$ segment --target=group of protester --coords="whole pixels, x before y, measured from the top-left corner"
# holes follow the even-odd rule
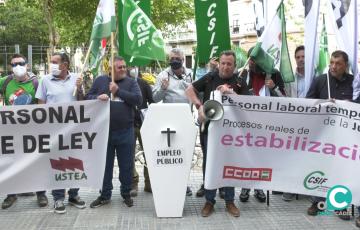
[[[12,74],[0,79],[0,88],[3,99],[5,105],[42,104],[48,104],[81,100],[95,100],[110,101],[110,125],[103,185],[98,198],[90,204],[91,209],[110,203],[113,187],[112,180],[115,155],[119,166],[120,191],[125,203],[128,207],[134,206],[132,197],[137,196],[139,177],[134,165],[135,144],[137,139],[142,149],[140,130],[142,122],[142,110],[147,108],[150,103],[186,103],[193,104],[198,112],[198,123],[205,123],[200,131],[200,141],[203,153],[203,165],[202,170],[204,179],[206,167],[208,130],[209,123],[205,119],[203,104],[210,99],[212,91],[218,90],[223,94],[233,94],[278,97],[290,97],[326,99],[331,98],[341,100],[352,100],[353,90],[353,75],[347,73],[348,65],[348,57],[346,53],[338,50],[332,53],[328,72],[330,88],[328,93],[327,80],[327,73],[314,78],[309,90],[305,93],[304,66],[304,46],[298,46],[295,51],[296,69],[294,82],[288,85],[284,84],[280,72],[276,71],[271,74],[265,73],[253,59],[249,59],[249,69],[236,70],[236,54],[231,50],[222,52],[218,60],[212,59],[209,64],[210,68],[206,71],[193,82],[192,72],[184,66],[184,54],[179,48],[172,49],[169,55],[169,67],[162,71],[157,77],[155,85],[151,87],[142,78],[137,67],[128,67],[122,57],[114,57],[114,74],[113,79],[108,75],[98,76],[94,81],[89,91],[85,94],[82,78],[70,72],[70,64],[69,57],[63,53],[56,53],[51,56],[50,73],[39,82],[34,74],[28,72],[26,58],[18,53],[11,58]],[[199,197],[205,196],[206,201],[201,212],[202,216],[207,217],[213,214],[216,194],[216,190],[208,190],[202,185],[195,195]],[[240,216],[240,211],[235,204],[235,191],[234,187],[219,188],[219,194],[225,201],[227,211],[234,217]],[[65,189],[51,191],[54,201],[54,212],[59,213],[65,213],[66,209],[64,204],[65,194]],[[78,208],[85,208],[85,203],[78,195],[79,188],[71,188],[68,192],[68,203]],[[17,199],[17,194],[9,194],[2,203],[2,209],[10,208]],[[314,197],[312,206],[308,209],[308,215],[317,215],[320,210],[317,204],[324,198]],[[48,200],[44,191],[37,191],[38,206],[43,207],[48,206]],[[145,192],[152,192],[151,185],[146,166],[144,168]],[[262,189],[254,189],[254,196],[260,202],[266,202],[266,196]],[[250,189],[242,188],[239,198],[242,203],[248,201],[250,194]],[[291,201],[297,194],[283,193],[282,198],[286,201]],[[346,214],[342,215],[339,209],[339,217],[349,220],[350,216]],[[191,196],[192,192],[189,186],[185,194]],[[360,216],[356,220],[356,226],[360,227]],[[276,194],[281,192],[272,191]]]

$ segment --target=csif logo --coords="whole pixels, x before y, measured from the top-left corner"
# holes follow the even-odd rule
[[[84,171],[83,161],[82,160],[70,157],[66,159],[60,157],[59,160],[54,159],[50,159],[50,163],[52,168],[61,172],[55,174],[55,180],[57,181],[78,180],[87,180],[87,176]]]
[[[325,177],[325,173],[324,173],[321,171],[316,171],[312,172],[308,175],[305,178],[303,183],[305,188],[309,190],[314,190],[318,188],[323,186],[328,180],[329,179]]]

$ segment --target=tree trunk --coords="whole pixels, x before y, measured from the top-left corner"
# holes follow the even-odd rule
[[[53,22],[53,7],[54,1],[52,0],[43,0],[43,6],[45,18],[47,24],[49,28],[49,44],[50,48],[49,49],[50,53],[54,53],[54,51],[58,41],[57,36],[56,29]]]

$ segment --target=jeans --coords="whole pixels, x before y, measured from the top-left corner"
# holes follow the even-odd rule
[[[234,201],[235,192],[235,188],[233,187],[223,187],[224,193],[225,191],[225,195],[224,199],[226,203],[229,203]],[[216,203],[215,199],[216,193],[216,189],[210,190],[205,189],[205,195],[206,201],[212,203],[210,204],[214,204]]]
[[[52,193],[54,201],[56,201],[60,200],[64,201],[65,197],[65,189],[59,189],[57,190],[52,190]],[[68,190],[69,198],[75,198],[78,194],[79,188],[72,188]]]
[[[200,129],[200,141],[201,147],[203,154],[202,170],[203,174],[203,180],[204,182],[205,174],[206,167],[207,151],[207,138],[208,134],[206,133],[205,135]],[[201,130],[201,126],[200,124],[200,128]]]
[[[207,154],[207,140],[208,134],[206,133],[205,135],[200,129],[200,142],[203,153],[203,161],[202,168],[203,176],[203,180],[204,182],[206,168]],[[223,188],[219,188],[219,192],[222,191],[226,192],[225,193],[225,197],[224,198],[225,202],[233,202],[234,200],[235,191],[234,187],[221,187]],[[207,201],[213,204],[215,204],[216,189],[214,190],[209,190],[205,189],[205,197]]]
[[[139,127],[135,127],[134,130],[135,139],[134,144],[134,155],[135,153],[136,155],[135,150],[136,139],[138,139],[141,149],[142,150],[144,150],[143,147],[141,135]],[[133,177],[132,182],[132,186],[133,188],[138,185],[139,181],[139,175],[136,170],[135,163],[135,158],[134,160]],[[145,166],[143,171],[145,186],[149,186],[150,188],[150,180],[148,172],[148,168]],[[144,158],[146,157],[145,156],[143,152]],[[146,159],[145,158],[145,163],[146,163]]]
[[[113,171],[115,156],[115,152],[119,168],[119,179],[121,184],[120,189],[121,194],[124,199],[130,197],[131,183],[132,185],[134,154],[133,155],[134,145],[134,129],[132,126],[131,128],[121,129],[114,131],[110,131],[107,150],[105,171],[104,176],[103,184],[101,192],[101,197],[105,199],[111,199],[112,192],[113,186],[112,182],[113,176]]]

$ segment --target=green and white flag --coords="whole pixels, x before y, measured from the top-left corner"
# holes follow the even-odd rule
[[[230,34],[229,29],[228,6],[227,1],[211,0],[204,1],[202,0],[195,0],[195,16],[197,35],[197,50],[196,54],[198,58],[199,63],[207,63],[211,58],[215,57],[219,57],[222,51],[231,49]]]
[[[105,53],[106,45],[106,38],[110,37],[112,32],[116,31],[116,26],[115,5],[114,0],[100,0],[96,13],[95,19],[94,20],[93,27],[90,40],[92,41],[91,51],[90,56],[90,70],[96,78],[98,69],[98,68],[103,57]]]
[[[118,39],[119,43],[118,50],[119,55],[123,57],[128,65],[131,66],[146,66],[150,64],[152,60],[147,59],[135,58],[131,56],[133,55],[128,55],[125,53],[125,49],[124,47],[128,44],[125,44],[124,40],[124,36],[126,28],[123,27],[123,23],[118,23]],[[143,11],[150,19],[151,17],[151,1],[149,0],[136,0],[135,2]],[[123,1],[119,1],[117,2],[118,8],[118,17],[121,21],[123,9]]]
[[[320,40],[320,47],[319,51],[317,64],[316,71],[316,75],[320,75],[324,73],[325,73],[326,69],[328,66],[330,62],[329,58],[328,47],[327,33],[325,23],[325,18],[323,14],[323,25]]]
[[[118,23],[122,23],[124,30],[124,50],[126,54],[131,56],[134,58],[139,58],[153,60],[165,61],[166,57],[165,52],[165,44],[161,32],[157,30],[149,18],[137,4],[132,0],[123,0],[123,9],[121,13],[121,21]]]
[[[277,10],[277,12],[270,23],[265,28],[265,30],[254,48],[249,56],[256,62],[256,64],[260,67],[267,73],[273,73],[277,69],[280,71],[284,82],[287,83],[294,81],[294,76],[292,70],[287,44],[286,33],[286,28],[284,11],[284,7],[282,1]]]

